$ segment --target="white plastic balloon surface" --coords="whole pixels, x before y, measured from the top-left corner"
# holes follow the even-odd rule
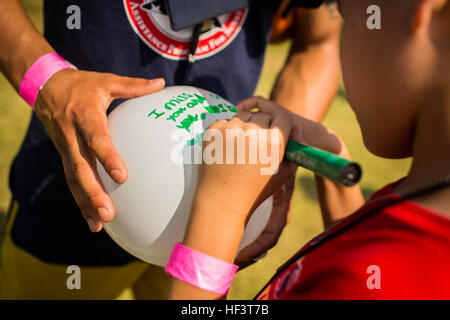
[[[204,130],[212,123],[221,119],[231,119],[238,111],[232,104],[217,95],[205,90],[186,86],[172,86],[153,94],[125,101],[109,114],[108,122],[112,143],[128,167],[128,179],[124,184],[118,185],[107,175],[102,166],[98,164],[99,175],[113,202],[116,212],[115,218],[104,226],[111,238],[127,251],[143,261],[165,267],[175,243],[183,240],[197,181],[198,164],[202,159],[201,141]],[[240,249],[254,241],[262,232],[268,221],[272,207],[272,200],[270,197],[256,209],[247,225]]]

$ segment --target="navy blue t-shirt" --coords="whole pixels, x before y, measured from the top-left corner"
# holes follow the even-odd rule
[[[168,85],[182,84],[186,64],[185,60],[192,35],[192,29],[187,29],[176,32],[172,30],[162,0],[45,0],[44,5],[44,35],[56,52],[79,69],[101,72],[107,72],[125,76],[150,78],[163,77]],[[97,234],[91,233],[67,186],[60,157],[39,119],[33,114],[25,139],[11,169],[10,185],[14,198],[21,204],[12,229],[12,238],[15,244],[41,259],[53,263],[88,265],[118,265],[126,263],[134,259],[111,240],[104,231]],[[235,103],[253,94],[263,64],[265,48],[268,41],[272,18],[277,1],[271,0],[252,1],[251,7],[222,15],[204,23],[196,53],[197,59],[185,84],[210,90]],[[117,106],[118,101],[114,101],[109,110]]]

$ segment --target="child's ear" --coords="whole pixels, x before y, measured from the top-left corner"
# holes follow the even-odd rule
[[[415,13],[413,23],[413,30],[416,31],[424,28],[428,28],[432,18],[433,13],[437,11],[446,10],[444,11],[449,11],[450,7],[450,0],[415,0]]]
[[[417,31],[425,29],[429,26],[434,9],[435,4],[436,0],[416,0],[415,3],[415,9],[413,19],[413,26],[412,24],[413,31]]]

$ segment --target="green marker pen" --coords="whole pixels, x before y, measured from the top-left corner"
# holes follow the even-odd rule
[[[296,142],[296,141],[289,140],[287,144],[285,156],[286,159],[298,165],[324,177],[338,183],[348,186],[352,186],[356,184],[360,181],[362,174],[362,170],[359,164],[340,157],[332,153],[328,152]]]

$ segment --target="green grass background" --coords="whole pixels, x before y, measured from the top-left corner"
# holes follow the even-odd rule
[[[252,298],[273,274],[276,269],[280,265],[310,239],[323,229],[312,175],[304,170],[299,169],[297,174],[296,185],[290,222],[284,231],[276,248],[272,249],[267,257],[250,267],[239,272],[235,279],[229,293],[229,299],[247,299]],[[386,160],[371,155],[365,148],[362,141],[360,130],[355,117],[346,100],[344,90],[341,86],[328,114],[323,122],[340,135],[347,144],[354,160],[362,164],[364,173],[361,185],[365,196],[369,196],[373,191],[392,181],[405,175],[409,164],[409,160]],[[8,177],[10,165],[21,144],[31,113],[30,109],[19,97],[3,75],[0,75],[0,230],[5,221],[5,215],[11,196],[8,186]],[[282,67],[289,49],[289,42],[269,46],[263,72],[256,93],[263,96],[268,97],[277,75]],[[42,1],[32,0],[22,0],[30,16],[38,29],[42,30]]]

